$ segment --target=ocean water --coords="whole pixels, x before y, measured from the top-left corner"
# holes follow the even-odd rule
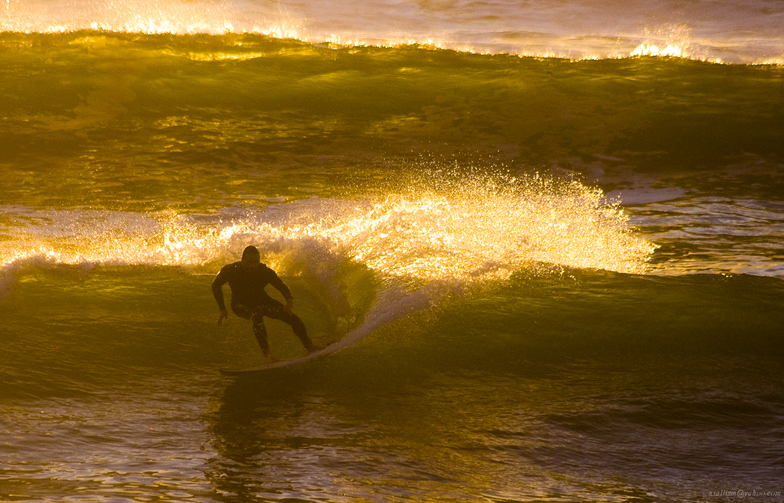
[[[544,2],[167,0],[135,1],[1,0],[0,13],[0,501],[151,501],[206,502],[317,501],[776,502],[784,495],[784,4],[769,0]],[[296,311],[317,343],[341,342],[341,351],[315,361],[237,378],[223,377],[218,370],[264,364],[248,322],[232,315],[220,328],[210,286],[213,276],[252,243],[293,290]],[[286,325],[268,323],[274,357],[288,360],[304,353]]]

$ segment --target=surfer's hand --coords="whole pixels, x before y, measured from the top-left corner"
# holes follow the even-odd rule
[[[286,304],[284,307],[285,312],[290,315],[291,313],[292,315],[293,303],[293,298],[290,298],[286,299]]]
[[[221,309],[220,312],[217,324],[220,327],[224,319],[226,319],[228,316],[228,311],[225,309]]]

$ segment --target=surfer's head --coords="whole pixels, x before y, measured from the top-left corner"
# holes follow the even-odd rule
[[[260,262],[260,254],[257,248],[253,246],[249,246],[244,249],[241,260],[243,267],[253,268],[258,266]]]

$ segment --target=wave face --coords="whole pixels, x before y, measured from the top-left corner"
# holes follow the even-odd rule
[[[672,10],[688,28],[689,54],[677,54],[654,36],[670,3],[646,3],[609,18],[610,2],[587,11],[576,5],[437,2],[329,5],[232,2],[41,3],[0,1],[0,335],[0,499],[8,500],[357,501],[716,501],[736,497],[781,502],[784,328],[784,75],[779,65],[710,64],[717,59],[759,63],[781,53],[772,25],[782,17],[776,6],[736,2],[699,24],[700,1]],[[250,243],[284,279],[315,342],[340,342],[341,351],[323,359],[235,381],[220,377],[220,368],[256,366],[264,362],[247,322],[232,316],[220,328],[209,284],[222,265],[236,260]],[[277,359],[294,358],[304,351],[287,326],[269,322],[270,346]],[[533,58],[545,46],[557,57]]]

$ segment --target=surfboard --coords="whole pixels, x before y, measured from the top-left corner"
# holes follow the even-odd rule
[[[329,344],[324,348],[301,357],[288,360],[280,361],[251,368],[245,369],[220,369],[219,372],[225,376],[235,376],[258,373],[273,369],[301,363],[317,359],[333,353],[344,347],[334,342]]]
[[[396,310],[387,310],[370,322],[364,323],[361,327],[351,330],[340,339],[327,345],[325,348],[298,358],[268,364],[246,369],[220,369],[220,373],[226,376],[234,376],[249,375],[261,373],[271,370],[315,360],[338,352],[355,345],[381,324],[400,315],[400,311]]]

